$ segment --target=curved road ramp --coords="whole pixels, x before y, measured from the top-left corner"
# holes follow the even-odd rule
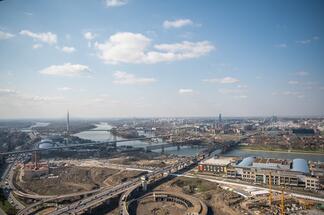
[[[146,215],[160,212],[165,212],[176,215],[206,215],[208,210],[206,205],[200,200],[191,196],[180,193],[169,192],[163,191],[155,191],[147,194],[137,199],[134,199],[129,202],[128,207],[124,207],[124,209],[121,214],[124,215],[128,215],[139,214]]]

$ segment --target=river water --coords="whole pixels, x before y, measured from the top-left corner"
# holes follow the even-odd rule
[[[110,129],[113,127],[106,123],[98,123],[100,124],[95,124],[96,128],[90,131],[84,131],[73,135],[81,138],[96,141],[106,141],[113,140],[113,136],[110,132],[106,131],[95,131],[98,130]],[[164,150],[166,154],[172,154],[184,156],[193,156],[195,155],[205,148],[201,148],[186,146],[184,146],[177,150],[177,147],[173,147],[165,148],[165,150]],[[159,143],[151,143],[143,141],[141,141],[135,140],[137,141],[132,141],[117,143],[117,146],[127,145],[135,147],[143,147],[147,146],[151,144],[167,144],[161,140],[159,140]],[[151,134],[149,133],[140,133],[140,135],[151,136]],[[117,140],[121,140],[125,138],[120,137],[116,137]],[[157,150],[152,150],[155,152],[161,152],[161,148]]]
[[[240,149],[235,149],[226,153],[225,155],[230,156],[235,156],[244,157],[253,156],[270,158],[289,159],[301,158],[306,160],[319,161],[324,162],[324,155],[316,154],[291,153],[285,152],[273,152],[255,151],[251,151]],[[97,141],[106,141],[113,140],[113,135],[106,131],[95,131],[98,130],[110,129],[113,127],[106,123],[100,123],[96,124],[96,128],[90,131],[85,131],[75,134],[77,137],[90,140]],[[187,146],[184,146],[179,150],[175,147],[166,148],[165,151],[166,154],[173,154],[185,156],[193,156],[195,155],[204,148],[200,148]],[[129,142],[117,143],[118,146],[129,145],[135,147],[142,147],[146,146],[150,144],[156,144],[158,143],[150,143],[142,141],[127,141]],[[165,144],[165,142],[160,141],[158,144]],[[124,139],[120,137],[115,138],[118,140]],[[153,150],[156,152],[161,152],[161,150]],[[146,136],[150,136],[150,134],[146,134],[142,133]]]

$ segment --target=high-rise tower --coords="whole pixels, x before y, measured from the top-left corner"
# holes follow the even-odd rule
[[[222,116],[220,112],[219,117],[219,123],[222,123]]]
[[[70,130],[70,122],[69,115],[69,111],[67,111],[67,136],[69,136]]]

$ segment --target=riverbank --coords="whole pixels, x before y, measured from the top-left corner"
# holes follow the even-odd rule
[[[324,155],[324,151],[319,151],[321,150],[316,151],[298,150],[292,150],[288,151],[287,149],[273,148],[253,147],[255,146],[239,146],[236,148],[243,151],[260,152],[268,152],[285,153],[303,154],[311,155],[312,154],[320,155]]]

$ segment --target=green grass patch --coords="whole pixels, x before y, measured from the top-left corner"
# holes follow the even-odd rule
[[[209,191],[218,189],[218,188],[217,184],[204,180],[192,178],[180,178],[172,184],[182,188],[183,192],[187,194],[191,194]]]
[[[9,215],[12,215],[17,214],[17,210],[10,204],[3,194],[3,190],[1,188],[0,190],[0,208]]]

